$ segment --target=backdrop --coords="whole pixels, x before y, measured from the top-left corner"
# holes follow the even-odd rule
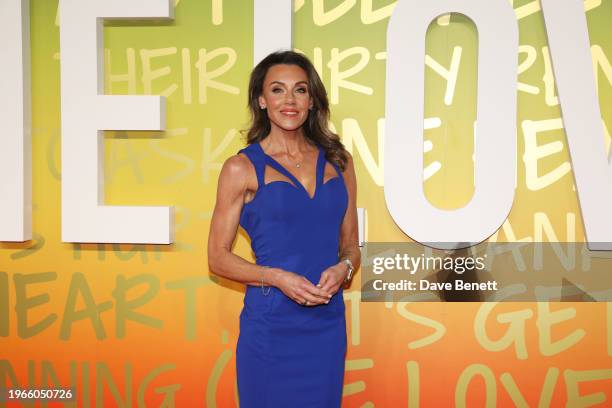
[[[212,276],[207,267],[206,248],[219,171],[224,160],[246,144],[240,131],[247,126],[246,93],[253,57],[253,2],[176,0],[175,20],[164,23],[115,22],[104,25],[104,85],[107,94],[159,94],[167,96],[167,132],[106,132],[104,169],[106,205],[174,205],[176,210],[176,242],[170,245],[62,244],[60,226],[61,203],[59,14],[57,0],[31,0],[33,239],[25,243],[0,243],[0,385],[25,387],[49,385],[77,388],[77,406],[189,406],[228,407],[237,405],[234,356],[244,287]],[[612,304],[604,303],[361,303],[359,272],[345,295],[348,329],[348,349],[343,403],[345,407],[444,406],[605,406],[612,400]],[[394,0],[296,0],[294,6],[294,46],[313,60],[328,90],[333,125],[354,157],[358,181],[358,206],[367,212],[366,241],[409,241],[389,216],[383,193],[386,31]],[[518,61],[517,187],[513,210],[497,236],[498,240],[584,241],[584,236],[539,1],[514,0],[520,38]],[[450,210],[465,205],[473,195],[473,124],[476,117],[477,31],[468,18],[453,13],[433,21],[427,33],[425,64],[425,194],[431,203]],[[612,123],[611,0],[586,0],[585,5],[593,63],[607,146]],[[253,259],[244,231],[239,232],[234,251],[247,259]]]

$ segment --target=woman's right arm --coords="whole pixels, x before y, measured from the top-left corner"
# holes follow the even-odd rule
[[[208,260],[211,271],[220,276],[236,281],[253,285],[261,284],[262,272],[265,285],[269,285],[275,272],[269,270],[263,271],[257,266],[232,253],[231,247],[236,235],[244,198],[249,182],[248,159],[240,155],[231,157],[224,163],[219,177],[216,202],[211,221],[208,245]]]
[[[216,202],[211,221],[208,244],[208,260],[211,271],[220,276],[235,281],[252,285],[261,285],[262,279],[264,284],[278,287],[288,296],[298,303],[303,303],[305,299],[311,304],[325,303],[330,294],[318,288],[303,276],[277,268],[268,268],[256,265],[231,252],[231,246],[236,236],[241,212],[247,190],[255,190],[257,185],[254,169],[248,158],[240,154],[229,158],[224,164],[219,177]]]

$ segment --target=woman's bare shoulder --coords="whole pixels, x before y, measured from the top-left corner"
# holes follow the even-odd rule
[[[353,158],[350,152],[347,150],[346,152],[345,150],[346,158],[347,158],[346,165],[344,171],[344,173],[347,173],[347,171],[351,171],[354,172],[354,169]]]
[[[244,153],[239,153],[228,158],[227,158],[222,167],[219,179],[220,183],[226,184],[242,189],[240,190],[250,189],[251,185],[256,178],[255,174],[255,170],[249,158]]]
[[[248,159],[246,155],[242,153],[239,153],[228,158],[224,163],[222,168],[222,172],[224,171],[229,174],[233,176],[239,176],[241,175],[246,176],[252,167],[250,160]]]

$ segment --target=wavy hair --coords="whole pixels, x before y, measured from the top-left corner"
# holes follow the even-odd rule
[[[291,51],[280,51],[269,54],[251,72],[249,83],[249,95],[248,106],[251,117],[250,125],[247,131],[247,143],[251,144],[259,142],[267,137],[271,130],[271,125],[266,110],[260,109],[258,98],[262,95],[264,80],[270,67],[280,64],[295,65],[303,69],[307,75],[309,92],[313,101],[313,105],[303,126],[304,134],[306,138],[323,148],[327,160],[335,164],[344,172],[348,159],[348,155],[338,135],[332,132],[328,126],[330,113],[327,95],[324,85],[312,63],[302,54]]]

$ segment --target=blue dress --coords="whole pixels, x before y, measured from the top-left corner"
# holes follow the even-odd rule
[[[260,286],[247,285],[243,308],[240,317],[240,330],[236,354],[238,390],[241,408],[303,408],[337,408],[341,405],[346,347],[345,307],[341,288],[327,303],[315,306],[303,306],[288,297],[278,288],[269,286],[269,294],[265,296]],[[275,160],[264,152],[259,143],[254,143],[239,152],[245,154],[253,164],[257,174],[258,188],[254,198],[243,206],[239,223],[250,237],[257,265],[281,268],[304,276],[316,285],[325,269],[339,261],[339,245],[340,229],[348,204],[348,194],[340,169],[334,165],[338,176],[322,184],[326,162],[324,152],[320,147],[316,168],[316,190],[312,198],[300,182]],[[266,165],[286,176],[293,184],[283,181],[263,182]]]

